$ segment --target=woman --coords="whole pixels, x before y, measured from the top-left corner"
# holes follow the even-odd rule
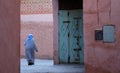
[[[26,56],[28,63],[28,65],[34,65],[35,53],[35,51],[38,52],[38,50],[35,43],[34,39],[32,34],[29,34],[27,39],[26,39],[24,44],[25,46],[25,50]]]

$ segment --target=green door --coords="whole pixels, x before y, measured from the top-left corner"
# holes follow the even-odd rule
[[[84,44],[83,43],[83,19],[82,19],[83,17],[82,10],[60,10],[59,13],[59,57],[60,63],[82,63],[84,62],[83,49]]]

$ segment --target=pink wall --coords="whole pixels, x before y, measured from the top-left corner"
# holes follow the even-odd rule
[[[20,4],[19,0],[0,0],[0,34],[1,32],[0,37],[0,73],[19,73],[20,71],[20,50],[19,52],[20,48]]]
[[[35,36],[34,37],[39,51],[37,52],[35,56],[36,58],[53,59],[53,22],[52,7],[52,0],[21,0],[21,10],[20,8],[21,16],[21,34],[20,32],[21,36],[20,43],[21,43],[20,50],[20,56],[23,58],[25,58],[25,49],[24,42],[30,32],[31,33]]]
[[[53,53],[54,64],[58,64],[59,63],[58,54],[58,0],[52,0],[53,8],[53,45],[54,53],[53,51],[54,55]]]
[[[50,18],[51,18],[52,15],[49,16],[51,17],[49,17],[48,13],[47,16],[48,17],[44,18],[44,16],[42,14],[37,16],[39,16],[39,18],[34,15],[21,15],[21,45],[20,52],[21,58],[25,58],[25,49],[24,42],[26,38],[27,38],[29,33],[32,33],[35,39],[37,47],[38,47],[38,51],[39,52],[35,53],[35,57],[37,58],[48,59],[53,59],[53,23],[50,19],[50,21],[45,21],[48,20],[46,18]],[[36,19],[33,19],[33,17],[36,17]],[[26,20],[25,16],[28,17]],[[31,20],[29,19],[32,18]]]
[[[120,45],[120,38],[119,40],[120,34],[120,10],[119,6],[120,2],[119,0],[83,0],[83,13],[84,21],[83,19],[84,25],[84,49],[85,67],[86,73],[120,73],[120,67],[119,69],[120,63],[120,48],[119,43]],[[115,42],[111,43],[104,43],[103,40],[99,41],[95,41],[95,30],[102,30],[102,27],[107,24],[110,25],[112,24],[115,25]],[[53,43],[54,53],[54,60],[55,64],[57,64],[59,63],[58,54],[58,21],[58,13],[57,15],[58,9],[58,0],[53,0],[53,13],[54,21],[53,19],[54,25],[54,33],[53,37],[54,37]]]
[[[86,73],[120,73],[120,67],[119,69],[120,63],[120,38],[119,40],[120,34],[120,10],[119,6],[120,2],[119,0],[88,0],[84,0],[84,37],[85,57],[85,61]],[[116,41],[112,43],[105,43],[102,41],[95,41],[94,38],[95,33],[94,33],[96,29],[98,29],[102,30],[103,25],[107,25],[106,24],[110,25],[111,24],[115,25],[115,37]]]
[[[51,4],[52,0],[21,0],[21,14],[45,14],[52,13],[52,2]]]

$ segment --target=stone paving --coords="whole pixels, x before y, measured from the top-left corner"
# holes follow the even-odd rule
[[[53,62],[53,60],[47,60],[39,59],[35,59],[35,65],[29,66],[28,67],[26,59],[21,59],[21,68],[20,66],[21,73],[85,73],[84,66],[83,65],[79,65],[73,64],[75,65],[71,64],[70,65],[66,64],[54,65]]]

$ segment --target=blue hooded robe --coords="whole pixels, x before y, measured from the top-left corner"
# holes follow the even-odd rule
[[[38,50],[36,46],[36,43],[35,42],[32,34],[29,34],[27,39],[25,40],[25,44],[24,42],[25,48],[26,58],[28,62],[29,65],[30,61],[33,65],[34,64],[35,54],[35,50],[37,53]]]

